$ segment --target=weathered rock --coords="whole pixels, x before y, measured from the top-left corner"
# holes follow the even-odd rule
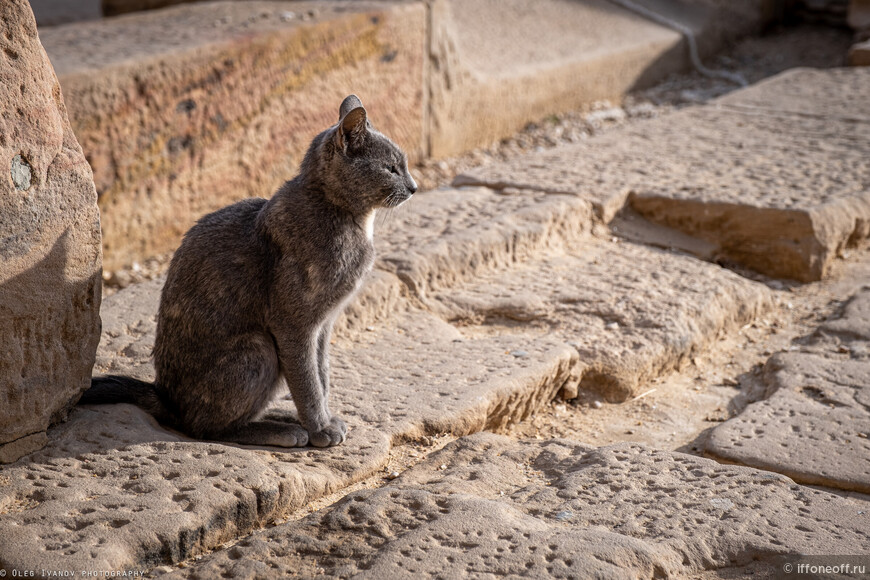
[[[113,269],[175,248],[186,230],[203,214],[246,196],[269,197],[284,180],[294,177],[298,164],[314,136],[337,121],[338,105],[350,91],[360,94],[375,125],[399,143],[413,157],[419,157],[423,143],[423,89],[420,81],[423,66],[425,6],[417,2],[282,2],[252,1],[193,4],[46,29],[41,35],[69,100],[72,125],[92,166],[102,212],[106,268]],[[92,50],[97,38],[101,50]]]
[[[716,458],[779,472],[801,482],[870,493],[870,329],[870,290],[865,290],[850,301],[840,318],[826,323],[813,338],[797,352],[783,352],[772,357],[765,366],[765,378],[770,398],[751,405],[742,413],[713,430],[705,446],[706,453]]]
[[[870,91],[870,72],[860,69],[841,69],[827,71],[795,70],[729,95],[713,103],[611,132],[581,144],[540,152],[510,163],[483,168],[458,177],[454,184],[489,186],[496,189],[515,188],[575,194],[591,201],[604,221],[610,220],[629,197],[631,206],[646,217],[717,245],[719,258],[735,261],[770,275],[807,281],[820,279],[828,273],[832,260],[847,246],[870,236],[870,197],[864,179],[870,167],[870,109],[864,101],[848,97]]]
[[[206,556],[189,567],[162,577],[191,578],[223,577],[266,578],[281,575],[376,578],[409,576],[422,577],[505,576],[626,578],[689,577],[705,570],[740,567],[794,553],[862,554],[870,538],[870,517],[854,502],[829,493],[797,485],[786,477],[743,467],[724,466],[702,458],[624,443],[597,449],[566,440],[516,442],[492,434],[479,434],[456,441],[381,489],[354,492],[335,505],[302,519],[254,534],[231,547]]]
[[[523,332],[556,336],[576,348],[581,359],[581,387],[598,392],[611,402],[620,402],[637,394],[637,389],[651,380],[684,365],[722,335],[733,332],[772,308],[772,295],[766,286],[741,277],[728,270],[684,255],[623,242],[589,241],[576,245],[563,254],[553,254],[503,272],[482,276],[467,286],[438,293],[433,309],[449,320],[468,326],[467,334],[517,333],[517,324],[524,324]]]
[[[48,447],[3,470],[3,484],[0,488],[0,561],[6,569],[29,570],[51,569],[102,570],[141,569],[186,558],[265,525],[270,520],[370,475],[387,460],[389,438],[369,427],[353,423],[351,435],[342,447],[315,451],[308,449],[285,450],[246,448],[226,444],[192,441],[158,426],[150,416],[130,405],[76,408],[67,422],[51,430]]]
[[[386,461],[391,442],[447,431],[460,434],[501,426],[524,417],[553,398],[574,376],[576,352],[555,339],[513,336],[468,340],[456,329],[433,316],[407,307],[388,326],[338,339],[333,351],[332,409],[347,419],[351,429],[347,443],[327,451],[255,449],[223,444],[192,441],[158,426],[146,415],[131,405],[79,408],[67,424],[52,431],[46,450],[3,470],[8,482],[0,490],[0,535],[16,539],[0,546],[0,562],[11,568],[26,569],[42,566],[119,569],[178,561],[204,551],[375,472]],[[100,347],[97,370],[154,379],[149,358],[154,339],[157,298],[161,280],[120,291],[104,302],[105,338]],[[281,400],[270,411],[284,417],[294,414],[292,401]]]
[[[37,36],[36,24],[26,0],[11,0],[0,5],[0,172],[0,312],[0,462],[12,461],[46,443],[45,430],[52,423],[62,420],[89,383],[100,330],[100,225],[92,174],[68,122],[60,86]]]

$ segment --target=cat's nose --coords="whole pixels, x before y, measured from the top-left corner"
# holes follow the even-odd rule
[[[418,187],[414,179],[409,175],[408,178],[406,185],[411,194],[413,194],[417,191]]]

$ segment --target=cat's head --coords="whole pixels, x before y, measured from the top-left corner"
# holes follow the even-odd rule
[[[367,113],[358,97],[350,95],[341,103],[338,123],[320,135],[313,145],[318,151],[319,165],[317,169],[326,187],[325,192],[329,201],[355,214],[362,215],[379,208],[396,207],[411,197],[418,187],[408,170],[406,155],[395,143],[375,129],[369,121]]]

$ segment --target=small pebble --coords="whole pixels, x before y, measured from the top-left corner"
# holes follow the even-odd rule
[[[445,470],[447,469],[447,465],[446,464],[442,464],[440,467],[440,470]]]
[[[573,517],[573,513],[570,511],[566,510],[558,512],[555,516],[555,520],[556,519],[559,521],[565,521],[570,519]]]
[[[295,18],[295,13],[290,11],[286,11],[288,12],[283,12],[281,15],[281,20],[285,22],[289,21]]]
[[[515,350],[510,352],[511,355],[518,358],[526,357],[530,354],[527,351],[523,350]]]
[[[618,330],[620,325],[616,322],[612,322],[605,325],[605,329],[610,330]]]
[[[592,406],[593,408],[598,409],[602,408],[603,406],[603,405],[600,401],[596,400],[597,401],[593,401]]]
[[[399,477],[400,475],[401,474],[397,471],[392,471],[394,472],[389,473],[387,477],[389,480],[393,480]]]

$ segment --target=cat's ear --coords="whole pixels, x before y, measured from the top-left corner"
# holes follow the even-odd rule
[[[341,104],[339,114],[339,119],[341,120],[345,118],[348,113],[354,109],[363,107],[360,99],[356,95],[352,94],[345,98]]]
[[[342,103],[340,109],[340,118],[336,135],[336,139],[338,144],[343,151],[346,151],[349,144],[355,143],[362,139],[367,129],[367,115],[366,111],[358,97],[354,95],[349,95]]]

